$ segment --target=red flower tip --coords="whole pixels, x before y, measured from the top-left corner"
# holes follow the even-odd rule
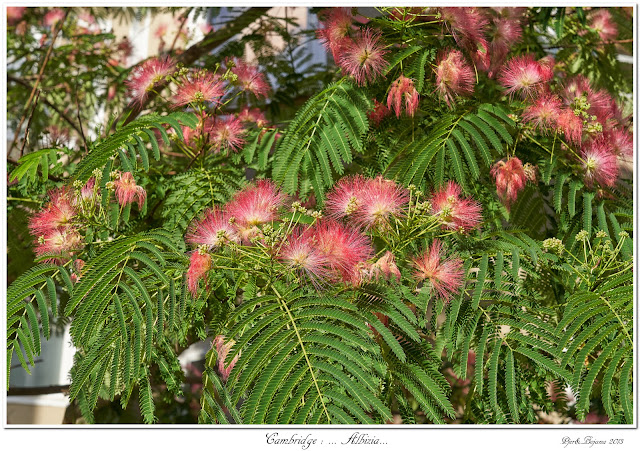
[[[419,95],[412,80],[401,75],[398,79],[394,81],[390,89],[387,99],[387,105],[390,110],[394,110],[397,117],[400,117],[403,107],[403,99],[404,101],[404,109],[406,114],[413,117],[418,108],[419,100]]]
[[[205,277],[207,273],[211,268],[212,260],[209,254],[201,250],[195,250],[192,254],[190,260],[190,265],[187,274],[187,278],[188,288],[193,297],[197,297],[198,285],[199,280]]]

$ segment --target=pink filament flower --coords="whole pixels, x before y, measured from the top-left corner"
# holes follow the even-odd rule
[[[236,152],[244,145],[245,141],[243,137],[245,130],[241,122],[236,118],[230,116],[224,119],[215,118],[212,125],[210,125],[208,129],[215,153],[219,153],[221,149],[230,150]]]
[[[494,178],[496,182],[496,186],[498,195],[507,208],[509,210],[517,198],[518,194],[525,186],[527,178],[521,160],[516,157],[510,157],[506,162],[502,160],[498,161],[491,169],[491,174]]]
[[[374,279],[382,278],[386,280],[394,280],[399,283],[401,279],[401,274],[396,264],[395,257],[389,250],[384,255],[373,264],[370,269],[370,277]]]
[[[259,180],[254,184],[250,185],[237,193],[231,201],[227,204],[226,209],[229,216],[233,218],[234,224],[240,235],[244,243],[250,243],[250,238],[257,230],[258,225],[265,224],[278,219],[278,209],[283,206],[287,196],[281,192],[271,180]]]
[[[445,259],[445,255],[442,243],[438,239],[434,239],[430,247],[427,248],[424,253],[413,260],[416,271],[413,276],[419,281],[428,280],[439,296],[446,301],[449,301],[454,294],[457,293],[462,285],[464,275],[463,262],[460,258]]]
[[[468,95],[474,92],[475,78],[474,72],[459,50],[448,50],[440,53],[437,64],[436,71],[436,90],[445,101],[450,108],[456,96]]]
[[[81,199],[85,201],[91,200],[95,196],[99,196],[100,192],[99,187],[97,190],[95,184],[96,180],[95,177],[90,177],[84,186],[81,188],[80,193]]]
[[[245,122],[254,123],[260,128],[268,126],[268,121],[267,121],[264,113],[258,108],[252,108],[246,107],[239,113],[238,118],[241,122]]]
[[[71,190],[67,187],[63,187],[49,192],[50,202],[41,210],[32,216],[29,221],[29,228],[33,236],[38,237],[43,235],[47,235],[54,231],[59,231],[63,232],[69,230],[72,225],[72,221],[77,214]]]
[[[235,356],[229,364],[224,364],[229,353],[235,344],[235,340],[231,340],[225,343],[225,335],[217,335],[212,343],[215,345],[218,356],[218,371],[223,381],[226,382],[237,362],[242,352],[240,352]]]
[[[25,7],[7,7],[7,19],[8,25],[14,25],[19,22],[22,18],[27,8]]]
[[[163,82],[167,76],[172,75],[175,69],[175,63],[171,58],[166,57],[162,59],[158,58],[147,59],[142,65],[136,67],[133,71],[130,79],[125,82],[128,88],[134,102],[142,105],[146,100],[150,91]]]
[[[357,174],[350,176],[344,177],[338,181],[332,190],[327,194],[326,207],[327,211],[331,217],[337,218],[346,217],[354,213],[359,208],[362,203],[362,194],[367,180],[361,175]]]
[[[632,158],[633,154],[633,138],[631,134],[625,130],[621,129],[613,129],[615,130],[608,131],[604,133],[604,137],[608,142],[611,148],[612,153]]]
[[[137,199],[138,206],[141,210],[147,196],[147,194],[144,188],[137,185],[133,176],[130,172],[120,173],[114,182],[115,188],[115,194],[120,205],[123,206],[133,203]]]
[[[190,260],[190,265],[187,274],[187,280],[188,288],[193,297],[197,297],[198,285],[199,280],[206,277],[207,272],[211,269],[212,259],[210,255],[204,251],[200,250],[195,250],[192,254]]]
[[[367,113],[368,118],[378,127],[382,121],[390,114],[390,111],[385,104],[380,102],[376,99],[372,99],[374,100],[374,106],[373,110]]]
[[[607,9],[603,8],[591,12],[589,15],[589,27],[595,30],[601,40],[605,42],[615,40],[618,35],[618,31],[617,26],[610,13]]]
[[[580,155],[582,160],[581,164],[584,171],[584,179],[585,183],[588,187],[592,187],[595,181],[602,186],[614,187],[618,175],[617,156],[612,152],[608,142],[600,137],[586,142],[581,148]]]
[[[359,195],[361,200],[359,205],[355,212],[354,217],[355,223],[367,229],[374,227],[386,227],[389,223],[389,219],[393,216],[403,216],[402,207],[408,202],[409,196],[408,191],[393,181],[382,178],[382,176],[379,176],[374,179],[366,180]]]
[[[341,280],[346,283],[352,283],[360,280],[360,267],[373,255],[373,249],[368,238],[360,233],[355,229],[348,228],[344,225],[334,220],[320,220],[313,228],[313,233],[316,239],[317,247],[327,259],[335,281]]]
[[[574,114],[573,110],[568,108],[563,110],[557,119],[557,125],[559,130],[563,133],[565,138],[571,143],[578,144],[582,141],[583,123],[582,119]]]
[[[341,50],[349,40],[348,36],[352,28],[352,23],[353,17],[349,8],[330,8],[325,20],[320,22],[323,27],[317,31],[318,38],[326,49],[331,50],[335,62],[337,62],[340,56]]]
[[[387,63],[384,57],[388,52],[380,42],[381,34],[365,27],[364,31],[360,32],[353,40],[348,42],[342,47],[341,52],[336,62],[346,73],[353,77],[358,85],[363,86],[369,82],[372,82],[386,69]]]
[[[82,236],[74,228],[70,228],[63,230],[53,229],[46,232],[38,238],[38,244],[34,250],[37,257],[45,255],[57,255],[65,258],[69,258],[73,251],[80,249],[82,246]],[[62,259],[50,258],[45,261],[55,263],[59,263]]]
[[[229,221],[229,215],[215,206],[214,208],[207,210],[202,218],[193,222],[188,231],[186,237],[186,242],[198,246],[205,245],[210,250],[225,244],[228,240],[239,244],[240,240],[234,228]]]
[[[307,278],[315,285],[327,278],[329,274],[329,267],[330,263],[326,255],[316,246],[316,241],[312,229],[306,229],[296,228],[281,248],[278,258],[286,265],[295,271],[302,277]]]
[[[387,105],[390,110],[395,110],[396,116],[399,117],[402,111],[403,98],[404,100],[404,107],[406,114],[413,117],[418,108],[419,100],[419,95],[412,80],[401,75],[391,86],[387,99]]]
[[[491,74],[497,72],[502,66],[512,46],[520,41],[522,36],[522,26],[519,18],[503,17],[495,17],[493,21],[494,30],[492,38],[489,44],[489,52],[491,56]]]
[[[182,78],[181,83],[174,98],[174,107],[177,107],[205,102],[212,102],[219,103],[219,99],[225,94],[222,80],[217,80],[214,75],[206,71],[200,71],[188,77]]]
[[[548,61],[543,64],[535,60],[532,54],[515,57],[508,61],[498,77],[499,82],[507,89],[506,93],[511,95],[519,91],[523,98],[534,98],[546,89],[546,84],[551,78],[548,68]]]
[[[439,9],[443,20],[447,23],[452,34],[458,45],[471,51],[476,51],[478,43],[486,42],[485,35],[485,29],[488,23],[487,19],[479,8],[465,7],[444,7]]]
[[[531,105],[527,106],[522,115],[522,118],[525,123],[531,124],[534,130],[539,130],[543,132],[556,128],[558,120],[562,111],[562,101],[554,94],[548,93],[537,98]]]
[[[260,72],[258,67],[249,64],[234,57],[234,65],[231,69],[231,72],[237,76],[237,82],[244,90],[253,93],[257,98],[261,97],[266,98],[271,89],[266,79],[265,75]]]
[[[48,27],[53,27],[60,21],[65,18],[65,13],[62,9],[58,8],[54,8],[45,14],[44,19],[44,25]]]
[[[431,200],[432,211],[434,215],[438,215],[444,227],[451,230],[459,230],[465,232],[479,226],[482,220],[481,209],[481,205],[474,200],[461,197],[462,190],[459,185],[453,181],[449,181],[446,186],[433,194]]]

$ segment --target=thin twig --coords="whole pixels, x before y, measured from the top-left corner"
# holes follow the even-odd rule
[[[16,144],[29,107],[34,98],[37,89],[43,77],[44,71],[52,52],[56,40],[63,25],[66,20],[69,10],[66,10],[64,18],[54,26],[55,30],[50,44],[44,59],[41,64],[38,76],[25,106],[25,110],[17,128],[12,142],[7,151],[7,156],[9,156],[13,148]]]
[[[46,97],[46,92],[40,90],[41,99],[40,100],[55,111],[55,112],[75,130],[80,134],[80,129],[76,123],[63,111]],[[7,75],[7,80],[21,85],[28,89],[34,88],[24,79],[19,78],[12,75]]]
[[[172,53],[174,49],[181,32],[188,18],[188,14],[188,10],[184,12],[182,21],[181,21],[179,29],[177,31],[170,48],[168,53]]]
[[[29,135],[31,124],[37,105],[41,90],[38,90],[38,91],[33,102],[33,105],[25,131],[25,134],[22,145],[20,150],[19,157],[20,159],[24,155],[24,151]]]

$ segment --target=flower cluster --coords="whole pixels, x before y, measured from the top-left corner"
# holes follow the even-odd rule
[[[317,33],[319,38],[325,47],[332,52],[334,60],[343,71],[353,77],[358,84],[362,86],[372,82],[383,72],[387,65],[385,56],[388,52],[382,42],[380,33],[368,27],[357,31],[353,25],[354,18],[348,8],[331,8],[327,14],[325,20],[321,22],[322,27]]]
[[[491,170],[491,174],[495,180],[497,189],[498,195],[507,208],[508,211],[516,200],[519,192],[523,190],[528,179],[535,183],[536,178],[535,169],[532,165],[528,163],[523,166],[522,161],[516,157],[510,157],[505,160],[501,160],[494,164]]]
[[[407,230],[411,241],[416,230],[422,229],[426,231],[451,230],[466,232],[478,226],[481,221],[480,204],[462,196],[460,187],[453,182],[430,196],[430,201],[422,202],[415,200],[423,195],[415,191],[414,201],[410,202],[410,191],[380,176],[372,179],[357,175],[342,178],[327,196],[326,208],[327,218],[319,212],[310,212],[298,202],[291,203],[292,215],[285,218],[283,208],[291,202],[271,181],[260,180],[239,191],[225,206],[211,209],[191,225],[186,236],[186,242],[194,246],[188,273],[188,288],[196,297],[199,283],[215,267],[217,257],[234,260],[233,255],[253,254],[251,260],[280,265],[282,274],[295,274],[298,280],[307,280],[318,289],[328,284],[343,284],[357,286],[375,280],[399,283],[402,277],[394,252],[384,248],[376,254],[373,237],[391,233],[419,217]],[[457,290],[462,276],[459,260],[444,258],[442,244],[435,239],[431,248],[423,255],[415,259],[415,281],[419,283],[428,280],[437,295],[446,300]],[[298,213],[314,220],[309,224],[292,220]]]
[[[64,187],[49,192],[50,200],[43,209],[34,214],[29,220],[29,229],[32,235],[37,238],[37,245],[34,251],[38,257],[51,256],[48,260],[58,262],[64,258],[70,258],[74,251],[82,247],[84,241],[74,220],[78,216],[77,201],[73,192],[70,188]]]

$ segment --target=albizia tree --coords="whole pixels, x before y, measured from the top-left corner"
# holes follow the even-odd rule
[[[204,12],[200,9],[177,11],[178,36],[171,46],[162,37],[160,54],[130,66],[131,43],[102,32],[100,17],[125,11],[8,7],[9,125],[16,137],[8,150],[9,265],[7,353],[29,370],[54,322],[70,321],[75,355],[70,396],[86,421],[116,421],[95,407],[134,410],[143,421],[194,421],[175,406],[182,406],[204,423],[541,423],[553,414],[562,421],[632,423],[633,312],[631,159],[632,155],[631,74],[617,58],[631,49],[631,15],[622,8],[380,8],[372,18],[348,8],[322,9],[318,30],[292,32],[265,8],[248,8],[218,30],[205,27],[202,41],[189,40],[189,20]],[[182,368],[176,356],[189,345],[207,339],[212,343],[202,368]],[[308,66],[307,39],[317,39],[327,48],[328,66]],[[239,40],[258,49],[250,60],[243,46],[225,41],[252,23],[261,24]],[[280,33],[286,50],[270,45],[269,34]],[[103,110],[116,113],[102,126],[94,118]],[[189,43],[183,51],[174,46],[179,37]]]

